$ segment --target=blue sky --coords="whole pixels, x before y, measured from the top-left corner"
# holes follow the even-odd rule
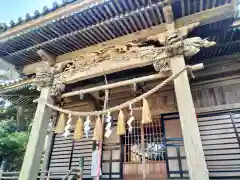
[[[9,23],[10,20],[14,20],[15,21],[17,20],[19,16],[24,17],[26,13],[30,13],[32,15],[35,10],[39,10],[41,11],[43,6],[46,5],[51,8],[53,1],[61,2],[61,0],[0,0],[0,23]]]

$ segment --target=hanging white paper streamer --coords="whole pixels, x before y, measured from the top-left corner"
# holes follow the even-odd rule
[[[67,125],[65,127],[64,131],[63,136],[66,137],[70,134],[71,123],[72,119],[71,115],[69,113],[68,118]]]
[[[135,119],[135,117],[131,116],[127,122],[127,123],[129,127],[128,131],[129,129],[129,133],[132,133],[132,129],[133,129],[131,125],[132,123]]]
[[[104,136],[107,138],[109,138],[112,132],[111,128],[112,122],[111,123],[112,118],[110,114],[110,112],[109,112],[105,119],[105,122],[107,122],[107,124],[105,128],[106,131]]]
[[[88,133],[90,129],[90,125],[91,121],[89,116],[87,116],[87,118],[85,122],[84,123],[84,130],[86,137],[87,139],[88,137]]]
[[[84,93],[83,95],[81,91],[80,94],[80,100],[83,100],[84,96]]]
[[[129,129],[129,133],[131,133],[133,128],[132,127],[131,125],[132,123],[135,119],[135,117],[133,117],[133,113],[132,104],[129,104],[130,116],[129,120],[127,121],[128,127],[129,125],[128,131]]]

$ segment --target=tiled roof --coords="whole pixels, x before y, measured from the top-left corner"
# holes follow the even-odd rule
[[[69,4],[80,0],[62,0],[62,3],[59,3],[55,1],[52,3],[52,7],[44,6],[43,7],[41,11],[37,10],[35,11],[33,15],[31,15],[28,13],[24,16],[26,17],[18,17],[17,21],[11,20],[8,26],[7,23],[0,23],[0,32],[2,32],[7,31],[7,30],[12,28],[21,24],[38,18],[54,11],[59,8],[63,7]]]
[[[5,83],[1,83],[0,86],[0,95],[5,94],[11,92],[16,92],[21,89],[26,89],[26,88],[30,90],[35,90],[36,88],[35,80],[32,78],[23,78],[25,79],[21,79]]]
[[[7,100],[13,104],[14,105],[21,105],[19,106],[35,109],[37,104],[33,102],[33,100],[39,97],[39,93],[36,89],[36,87],[35,80],[31,78],[23,78],[25,79],[21,79],[14,81],[2,84],[0,84],[0,95],[3,99]]]

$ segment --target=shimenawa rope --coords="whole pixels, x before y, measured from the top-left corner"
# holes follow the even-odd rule
[[[72,111],[64,109],[58,107],[48,103],[45,101],[44,101],[46,105],[47,106],[55,110],[63,113],[72,115],[77,116],[94,116],[105,115],[109,113],[110,112],[119,111],[124,108],[129,106],[129,104],[133,104],[142,100],[142,99],[147,97],[152,94],[156,92],[161,88],[177,77],[186,70],[190,69],[191,68],[190,66],[186,66],[186,67],[177,73],[172,75],[166,79],[158,85],[153,88],[147,92],[133,99],[119,105],[105,110],[100,111],[86,112],[80,112]],[[40,100],[37,101],[41,101],[41,98]]]

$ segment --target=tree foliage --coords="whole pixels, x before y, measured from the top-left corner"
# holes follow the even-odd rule
[[[17,108],[15,106],[11,105],[7,107],[6,110],[6,119],[16,119],[17,117]]]
[[[21,165],[24,155],[28,139],[28,132],[18,132],[17,130],[17,126],[16,121],[12,120],[4,120],[0,122],[0,157],[2,161],[6,161],[6,169],[9,170],[13,170],[15,171],[20,169]]]

